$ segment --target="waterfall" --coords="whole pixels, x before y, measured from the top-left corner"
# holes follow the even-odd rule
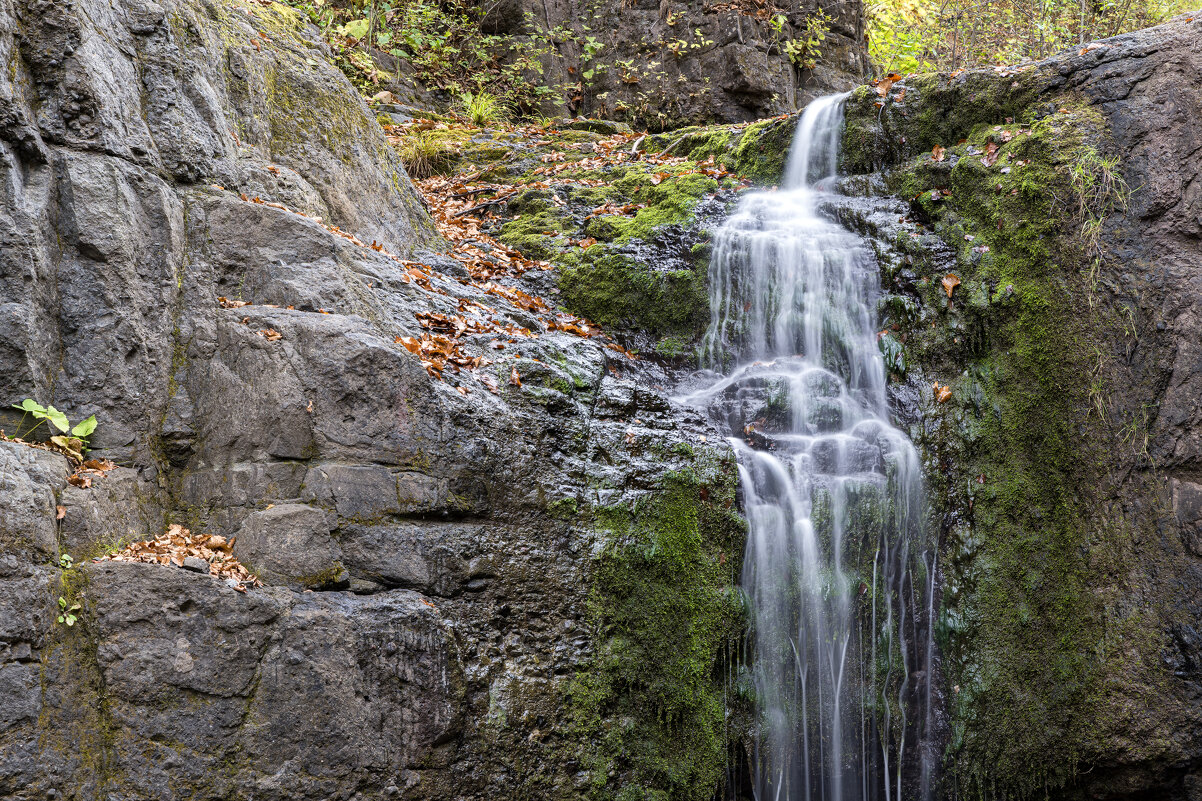
[[[906,436],[890,424],[885,369],[875,327],[879,289],[876,259],[860,237],[819,215],[819,203],[832,202],[845,95],[814,100],[799,120],[781,190],[746,194],[723,228],[716,232],[709,272],[711,320],[702,348],[703,369],[686,401],[703,408],[732,431],[749,531],[742,581],[753,617],[750,655],[760,722],[753,761],[755,798],[759,801],[925,800],[930,797],[934,764],[929,681],[934,653],[930,622],[935,608],[935,556],[924,540],[925,503],[918,455]]]

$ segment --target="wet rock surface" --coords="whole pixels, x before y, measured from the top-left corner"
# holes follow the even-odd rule
[[[0,6],[0,50],[13,70],[0,79],[0,402],[37,398],[77,419],[97,415],[92,454],[120,465],[85,488],[69,485],[66,458],[15,442],[0,443],[0,797],[23,799],[592,797],[630,786],[707,799],[722,782],[726,753],[719,660],[741,629],[732,587],[742,547],[730,450],[702,417],[667,400],[663,369],[606,347],[607,339],[544,329],[509,289],[539,290],[538,277],[498,276],[501,294],[489,294],[456,262],[428,251],[443,247],[380,127],[293,10],[262,1],[130,3]],[[243,593],[211,576],[171,566],[93,562],[91,558],[162,533],[170,522],[228,538],[268,586]],[[477,368],[428,369],[400,340],[424,333],[415,314],[481,307],[496,325],[537,329],[503,352],[488,351],[489,334],[463,340]],[[695,748],[678,748],[694,731],[718,732]],[[78,603],[74,626],[55,618]],[[0,426],[13,433],[19,417],[5,413]]]
[[[892,366],[897,414],[926,455],[928,481],[940,531],[949,785],[968,792],[1050,793],[1057,798],[1194,798],[1202,750],[1197,622],[1202,611],[1202,568],[1196,549],[1199,414],[1196,311],[1201,305],[1196,151],[1202,142],[1202,93],[1181,79],[1202,65],[1202,23],[1184,18],[1159,27],[1100,42],[1024,67],[906,78],[883,97],[861,89],[849,101],[844,157],[853,172],[885,167],[883,176],[848,178],[849,191],[897,194],[908,202],[892,215],[871,210],[876,201],[850,201],[837,212],[847,223],[876,237],[882,267],[881,346]],[[1082,190],[1098,179],[1113,187],[1101,196]]]

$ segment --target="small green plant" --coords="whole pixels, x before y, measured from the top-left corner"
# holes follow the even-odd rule
[[[807,19],[805,27],[797,37],[784,43],[784,52],[795,65],[804,69],[814,69],[818,60],[822,55],[821,46],[830,30],[831,17],[823,11],[819,10]]]
[[[59,558],[59,566],[66,571],[72,569],[74,560],[72,556],[67,553],[62,553]]]
[[[412,178],[420,180],[447,169],[454,164],[459,155],[459,150],[453,145],[429,131],[413,130],[401,137],[397,147],[399,155],[408,175]]]
[[[1072,204],[1081,225],[1080,240],[1088,255],[1099,256],[1102,225],[1105,218],[1116,210],[1125,210],[1128,206],[1130,191],[1120,171],[1120,160],[1118,156],[1104,156],[1092,147],[1086,146],[1078,150],[1077,157],[1068,168],[1071,187],[1073,192]]]
[[[78,618],[77,613],[83,608],[79,602],[70,603],[63,597],[59,595],[58,604],[60,608],[60,613],[57,619],[58,623],[71,627],[77,622]]]
[[[496,123],[507,116],[505,105],[497,96],[486,92],[466,93],[461,96],[464,109],[472,124],[481,127]]]
[[[66,415],[51,405],[44,407],[33,400],[28,398],[13,407],[24,412],[17,430],[19,437],[25,438],[46,422],[63,433],[51,437],[49,441],[68,455],[81,460],[83,451],[87,446],[87,440],[96,428],[97,422],[94,414],[72,427]],[[27,429],[22,430],[26,420],[31,417],[37,422]]]

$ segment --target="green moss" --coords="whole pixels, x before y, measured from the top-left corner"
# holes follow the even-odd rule
[[[304,587],[312,589],[322,589],[334,587],[347,581],[348,574],[342,562],[337,560],[329,567],[313,575],[294,576],[288,578]]]
[[[562,498],[548,504],[548,511],[553,517],[563,520],[570,520],[575,518],[579,512],[579,504],[575,498]]]
[[[935,502],[967,522],[950,534],[944,598],[939,625],[950,694],[952,738],[948,757],[953,780],[964,792],[998,798],[1033,797],[1069,783],[1100,732],[1124,725],[1099,701],[1110,679],[1155,661],[1155,648],[1123,658],[1102,652],[1109,625],[1101,587],[1130,544],[1123,535],[1099,541],[1097,531],[1109,529],[1099,488],[1105,483],[1107,437],[1091,411],[1090,365],[1105,333],[1114,328],[1113,313],[1090,307],[1077,224],[1073,223],[1068,167],[1105,138],[1101,118],[1083,103],[1062,97],[1056,104],[1066,110],[1021,125],[983,124],[976,109],[950,122],[932,117],[926,108],[913,112],[914,140],[924,145],[924,136],[968,141],[949,146],[944,163],[922,154],[889,176],[892,190],[912,200],[913,213],[958,252],[956,271],[961,282],[949,301],[933,264],[917,263],[923,312],[910,307],[895,313],[906,340],[906,362],[925,366],[953,388],[953,400],[938,407],[939,422],[923,444],[945,469],[928,473]],[[988,167],[981,159],[989,139],[1001,146],[997,164]],[[920,258],[924,248],[900,243]],[[1019,116],[1006,107],[993,113]]]
[[[685,223],[693,219],[698,202],[705,195],[717,191],[718,183],[712,178],[697,174],[690,173],[667,179],[656,186],[649,175],[635,173],[628,176],[617,183],[617,187],[646,204],[647,208],[641,209],[632,217],[620,217],[613,221],[615,235],[610,238],[620,244],[635,239],[649,239],[658,228],[669,225]]]
[[[560,270],[559,285],[563,305],[571,311],[610,328],[640,330],[655,336],[670,334],[693,339],[703,330],[708,318],[708,297],[702,275],[695,270],[655,271],[644,263],[620,254],[606,253],[603,247],[593,246]]]
[[[967,71],[952,77],[935,73],[908,75],[898,88],[906,87],[903,103],[882,99],[872,87],[862,86],[853,91],[845,105],[845,127],[841,145],[841,161],[844,170],[853,173],[865,173],[930,150],[936,145],[952,148],[976,126],[998,124],[1025,119],[1035,107],[1035,100],[1046,87],[1050,76],[1039,68],[1030,67],[1017,70],[1013,75],[1001,77],[991,70]]]
[[[797,121],[797,115],[784,119],[771,119],[755,123],[748,127],[727,159],[735,171],[752,179],[767,183],[777,183],[783,174]]]
[[[674,336],[670,336],[662,339],[655,345],[655,352],[660,355],[669,358],[678,358],[686,353],[687,343],[682,338]]]
[[[536,259],[553,259],[559,254],[561,239],[557,238],[559,233],[565,226],[564,218],[549,209],[532,214],[519,216],[515,219],[503,225],[498,238],[501,242],[522,252],[526,257]]]
[[[732,651],[742,628],[742,611],[734,584],[743,535],[741,520],[729,510],[735,491],[733,464],[715,464],[701,472],[670,473],[660,491],[633,507],[594,509],[596,525],[608,533],[609,544],[597,560],[589,608],[599,643],[590,665],[574,679],[569,694],[574,728],[594,746],[586,764],[595,780],[590,798],[711,799],[722,784],[731,734],[727,729],[720,660]],[[623,777],[617,784],[609,776]]]
[[[75,763],[77,772],[73,782],[77,789],[88,797],[105,797],[122,779],[116,766],[117,728],[113,721],[98,658],[95,612],[87,598],[89,575],[86,566],[60,571],[58,591],[51,602],[54,616],[58,614],[57,597],[62,596],[69,604],[81,603],[78,622],[72,628],[55,622],[42,656],[41,681],[44,696],[58,698],[58,703],[41,705],[38,718],[39,750],[45,752],[54,751],[65,757],[68,764]]]

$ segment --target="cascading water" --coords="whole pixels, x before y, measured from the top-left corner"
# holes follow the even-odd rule
[[[918,455],[909,440],[889,423],[885,367],[876,343],[877,266],[862,239],[819,215],[819,203],[834,198],[825,189],[835,177],[844,96],[831,96],[812,102],[800,119],[781,191],[748,194],[715,238],[709,276],[712,317],[703,348],[702,388],[684,397],[732,428],[749,531],[742,582],[753,615],[752,668],[761,729],[756,741],[754,789],[758,801],[826,801],[926,799],[930,796],[933,746],[929,681],[934,652],[931,628],[935,563],[924,547],[925,506]]]

